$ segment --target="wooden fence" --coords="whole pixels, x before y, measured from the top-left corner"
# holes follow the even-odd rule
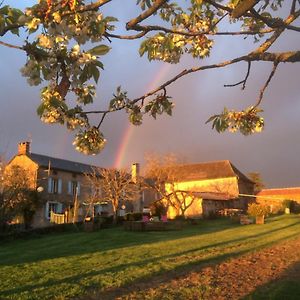
[[[51,210],[50,218],[50,222],[53,223],[58,224],[62,224],[67,223],[67,220],[65,214],[59,214],[55,213],[52,211]]]

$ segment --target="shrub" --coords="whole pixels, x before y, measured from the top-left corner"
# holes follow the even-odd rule
[[[293,205],[293,200],[292,200],[287,199],[283,201],[282,204],[284,209],[287,208],[291,209],[292,203]]]
[[[129,221],[138,221],[142,220],[142,218],[143,214],[138,212],[134,212],[136,213],[128,213],[124,216],[124,220]]]
[[[267,216],[270,212],[270,207],[266,205],[262,204],[252,203],[253,204],[249,204],[248,209],[248,214],[254,217],[259,216]]]
[[[175,216],[174,220],[179,221],[185,221],[186,219],[184,215],[178,215],[176,216]]]
[[[152,215],[160,216],[162,215],[166,215],[167,213],[167,208],[161,201],[157,201],[151,204],[150,208]]]

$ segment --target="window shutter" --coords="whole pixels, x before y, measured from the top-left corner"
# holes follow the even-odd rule
[[[70,181],[68,181],[68,194],[71,195],[72,193],[72,182]]]
[[[53,179],[50,177],[48,179],[48,193],[53,193],[52,186]]]
[[[46,202],[45,209],[45,218],[48,219],[49,217],[49,202]]]
[[[77,182],[77,196],[81,195],[80,194],[80,182]]]
[[[62,180],[60,177],[58,180],[58,194],[61,194],[62,192]]]

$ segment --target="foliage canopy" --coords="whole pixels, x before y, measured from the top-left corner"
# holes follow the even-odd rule
[[[104,16],[103,8],[111,5],[112,0],[39,0],[36,4],[23,10],[7,5],[3,1],[0,5],[0,44],[26,52],[27,60],[21,71],[31,85],[45,84],[41,91],[41,103],[37,109],[38,114],[43,122],[64,124],[75,133],[74,145],[76,149],[86,154],[97,154],[102,150],[106,141],[100,129],[106,116],[113,112],[123,110],[128,113],[130,122],[135,125],[140,125],[146,113],[154,118],[163,113],[172,114],[173,102],[167,90],[169,86],[181,78],[189,74],[209,69],[222,68],[244,61],[248,67],[244,79],[228,86],[241,85],[244,90],[254,61],[273,64],[272,70],[262,87],[255,103],[241,111],[224,109],[222,113],[214,115],[208,120],[218,132],[231,131],[239,131],[245,135],[262,131],[264,124],[260,107],[264,94],[280,63],[292,63],[300,61],[300,51],[268,52],[271,46],[275,45],[283,33],[288,31],[299,32],[300,28],[295,23],[300,15],[300,0],[287,1],[281,0],[195,0],[174,2],[170,0],[138,0],[137,4],[141,10],[140,14],[128,21],[124,26],[130,33],[127,35],[117,34],[115,25],[119,22],[115,16]],[[95,100],[95,87],[104,68],[101,57],[108,54],[116,39],[130,40],[141,39],[139,54],[147,56],[149,60],[158,60],[174,64],[179,62],[182,56],[186,54],[200,60],[210,56],[216,36],[228,36],[254,37],[253,50],[242,56],[208,65],[202,65],[186,69],[148,93],[134,99],[129,98],[126,92],[118,86],[106,110],[89,110],[85,108]],[[25,42],[20,38],[21,45],[12,45],[8,32],[18,36],[21,32],[26,36]],[[99,114],[99,119],[94,125],[88,117],[92,114]]]

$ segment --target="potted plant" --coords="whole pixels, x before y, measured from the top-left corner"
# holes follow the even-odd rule
[[[265,216],[266,216],[270,213],[270,209],[269,206],[261,204],[255,203],[253,203],[248,206],[248,214],[256,218],[256,224],[264,224],[264,222]]]
[[[292,202],[292,200],[289,200],[287,199],[283,201],[283,206],[285,213],[286,214],[290,214]]]

